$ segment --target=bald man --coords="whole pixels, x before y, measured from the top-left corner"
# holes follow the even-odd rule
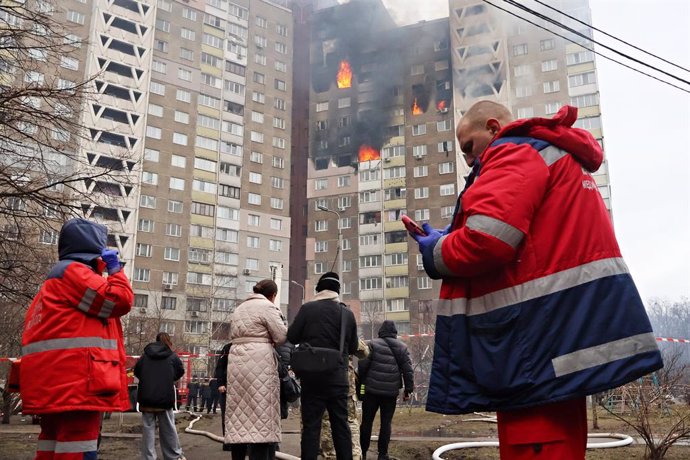
[[[591,173],[601,167],[603,151],[588,131],[571,127],[577,118],[577,108],[565,106],[552,119],[536,118],[514,121],[508,108],[486,100],[471,107],[457,125],[457,139],[471,170],[449,228],[441,232],[424,223],[425,236],[415,235],[428,276],[442,280],[436,328],[436,344],[426,410],[447,414],[497,410],[501,459],[536,459],[584,460],[587,430],[585,396],[623,385],[663,366],[645,309],[619,250],[608,212]]]

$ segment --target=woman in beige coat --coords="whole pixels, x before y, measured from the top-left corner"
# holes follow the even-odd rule
[[[226,418],[225,444],[230,444],[233,460],[243,460],[249,447],[251,460],[271,460],[275,458],[275,445],[281,441],[280,411],[280,387],[274,346],[285,342],[287,329],[281,312],[273,303],[277,293],[277,284],[269,279],[261,281],[254,286],[254,294],[236,308],[231,317],[230,336],[232,344],[228,356]]]

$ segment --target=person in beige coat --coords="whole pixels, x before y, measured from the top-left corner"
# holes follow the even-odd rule
[[[280,387],[274,346],[285,342],[287,329],[282,315],[278,307],[273,304],[277,293],[277,284],[271,280],[266,279],[259,282],[253,288],[254,294],[236,308],[230,319],[231,323],[230,330],[231,345],[228,357],[225,443],[230,445],[233,460],[243,460],[249,448],[250,460],[271,460],[275,458],[275,445],[281,442],[280,409]]]

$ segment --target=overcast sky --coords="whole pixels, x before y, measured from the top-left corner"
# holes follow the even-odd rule
[[[605,144],[612,186],[612,201],[615,228],[622,251],[643,298],[664,297],[674,300],[690,294],[690,94],[672,88],[597,56],[597,62]],[[594,26],[652,53],[690,69],[690,2],[682,0],[590,0]],[[399,24],[448,16],[448,0],[384,0]],[[689,80],[690,73],[665,65],[664,69]],[[634,56],[650,60],[645,55],[626,48]],[[611,45],[611,40],[599,35],[596,39]]]

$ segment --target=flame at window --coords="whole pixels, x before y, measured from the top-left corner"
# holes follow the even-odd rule
[[[415,115],[420,115],[424,113],[424,112],[418,104],[417,98],[415,97],[413,102],[412,109],[412,114]]]
[[[376,149],[366,144],[362,144],[359,149],[359,162],[362,162],[380,159],[380,152]]]
[[[337,74],[337,84],[338,88],[350,88],[352,85],[352,70],[350,65],[347,60],[342,60],[340,63],[339,70]]]
[[[446,100],[439,100],[436,107],[438,112],[445,113],[448,111],[448,104]]]

